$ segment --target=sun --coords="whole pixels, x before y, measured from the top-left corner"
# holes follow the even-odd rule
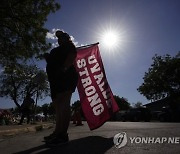
[[[103,51],[112,53],[113,51],[113,53],[117,52],[120,46],[121,46],[122,40],[122,36],[123,36],[121,32],[120,33],[120,29],[115,26],[107,26],[103,25],[105,26],[101,28],[98,32],[98,36],[99,42],[103,50]]]
[[[92,40],[97,40],[95,41],[99,42],[99,46],[103,54],[109,55],[112,57],[113,55],[116,56],[120,54],[125,51],[124,48],[126,48],[127,43],[129,38],[128,30],[127,29],[123,23],[119,23],[119,21],[115,19],[111,18],[111,20],[107,21],[98,21],[93,29],[93,31],[90,31],[93,33],[92,38]]]
[[[102,44],[109,49],[111,49],[115,47],[119,42],[119,40],[118,33],[112,30],[107,30],[109,31],[105,31],[102,35]]]

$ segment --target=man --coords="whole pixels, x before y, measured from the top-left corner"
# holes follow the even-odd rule
[[[27,117],[27,124],[29,124],[31,119],[31,114],[33,106],[35,102],[34,101],[31,97],[30,94],[27,94],[27,95],[23,102],[21,106],[21,114],[22,112],[20,123],[19,121],[19,125],[22,125],[24,118]]]
[[[49,146],[54,146],[67,143],[69,140],[67,131],[69,126],[70,118],[70,102],[72,94],[75,90],[77,83],[78,79],[78,75],[73,64],[75,60],[77,53],[76,49],[74,45],[70,39],[70,37],[67,33],[60,31],[56,31],[56,35],[58,39],[59,47],[55,48],[51,50],[50,54],[46,54],[44,55],[47,63],[46,69],[50,86],[51,92],[51,96],[56,113],[56,126],[54,132],[50,135],[44,138],[46,142]]]

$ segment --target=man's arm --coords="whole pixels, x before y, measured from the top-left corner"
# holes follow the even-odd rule
[[[67,50],[68,54],[66,58],[63,66],[65,71],[68,69],[69,69],[69,66],[70,68],[73,64],[75,60],[77,54],[76,47],[72,44],[68,44],[66,47],[66,52]]]
[[[64,64],[64,68],[66,71],[69,67],[73,65],[75,59],[77,54],[75,53],[77,52],[70,52],[67,57]]]

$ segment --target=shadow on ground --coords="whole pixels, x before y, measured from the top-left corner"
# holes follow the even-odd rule
[[[43,154],[47,154],[51,153],[56,154],[54,153],[70,154],[75,153],[92,154],[90,153],[94,154],[98,153],[99,154],[103,154],[108,150],[114,145],[113,142],[113,138],[105,138],[98,136],[90,136],[88,137],[82,138],[70,141],[67,145],[66,145],[59,147],[48,148],[46,145],[41,145],[37,147],[32,148],[27,150],[15,153],[13,154],[36,154],[34,153]]]

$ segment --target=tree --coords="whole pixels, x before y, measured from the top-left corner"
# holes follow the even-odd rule
[[[44,104],[42,106],[41,105],[42,111],[45,117],[45,121],[47,121],[47,119],[49,112],[49,104]]]
[[[75,113],[79,112],[81,117],[84,117],[84,114],[82,109],[80,100],[78,100],[74,102],[71,106],[71,111],[73,112],[77,112]]]
[[[134,103],[133,106],[134,108],[138,108],[143,107],[143,106],[142,102],[136,102],[138,103]]]
[[[43,27],[49,13],[57,11],[61,6],[53,0],[1,0],[0,13],[0,63],[4,66],[8,65],[10,61],[15,62],[18,60],[25,60],[34,56],[37,56],[47,50],[51,46],[46,41],[46,33],[49,31]]]
[[[119,108],[121,109],[119,110],[126,110],[130,109],[130,102],[129,104],[127,99],[122,97],[121,99],[119,96],[114,95],[114,98],[117,103]]]
[[[55,115],[55,109],[52,102],[49,104],[49,115]]]
[[[76,109],[80,107],[81,107],[81,102],[78,100],[74,102],[71,106],[72,109]]]
[[[41,98],[49,94],[49,85],[48,85],[46,73],[44,71],[40,70],[34,65],[29,65],[25,64],[21,65],[22,64],[17,64],[13,66],[12,65],[10,66],[5,67],[4,71],[1,73],[0,78],[0,96],[3,97],[7,97],[13,100],[17,107],[20,108],[20,103],[28,93],[31,94],[37,99]]]
[[[174,57],[169,56],[171,55],[160,56],[156,55],[151,59],[153,59],[153,63],[149,69],[148,72],[145,72],[144,81],[140,87],[137,90],[149,100],[156,100],[161,99],[166,97],[170,97],[174,99],[176,99],[179,95],[180,97],[180,52]]]

